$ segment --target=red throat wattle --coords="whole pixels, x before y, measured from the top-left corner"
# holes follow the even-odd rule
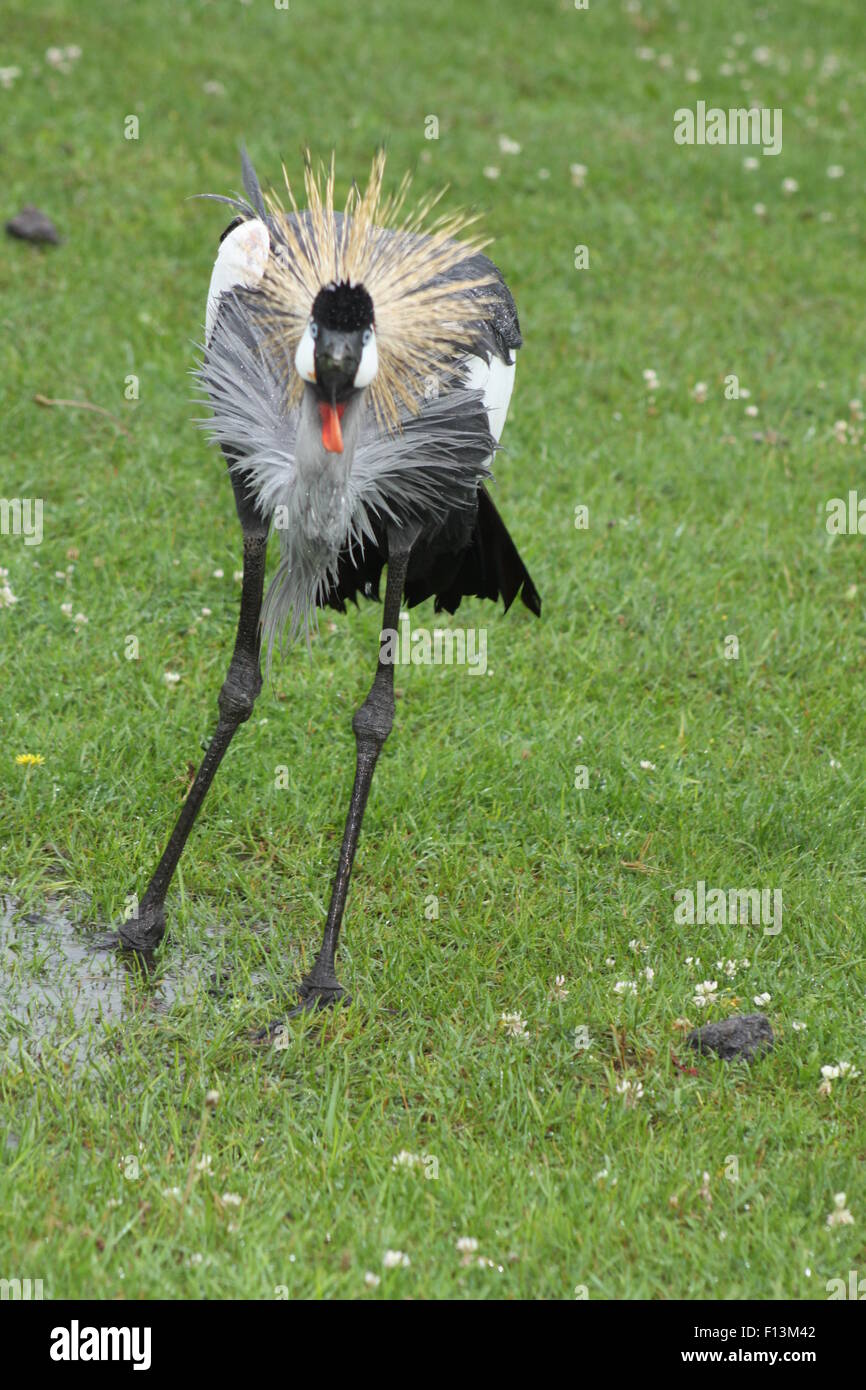
[[[330,452],[343,453],[343,438],[340,422],[345,410],[345,404],[339,404],[334,405],[319,401],[318,408],[322,425],[322,439],[323,447]]]

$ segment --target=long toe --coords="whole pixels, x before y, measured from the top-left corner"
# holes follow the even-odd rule
[[[270,1043],[279,1048],[281,1038],[287,1035],[286,1023],[290,1019],[312,1014],[340,1005],[347,1005],[351,1003],[351,996],[339,985],[335,988],[318,988],[303,983],[298,990],[298,1002],[286,1011],[280,1020],[271,1023],[253,1034],[254,1041]]]

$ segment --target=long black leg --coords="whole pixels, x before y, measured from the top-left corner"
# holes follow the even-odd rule
[[[376,674],[369,694],[352,719],[357,749],[356,772],[322,945],[312,969],[302,982],[299,991],[301,1002],[288,1016],[334,1003],[346,994],[335,973],[335,959],[351,873],[363,817],[378,757],[392,727],[394,714],[393,663],[384,659],[381,644]],[[412,545],[418,534],[417,524],[390,527],[388,534],[389,553],[382,630],[397,631],[406,574]]]
[[[239,725],[249,718],[262,685],[259,648],[259,622],[262,604],[267,542],[267,525],[254,512],[242,495],[240,481],[233,475],[238,511],[244,534],[244,568],[239,620],[235,644],[227,675],[218,697],[219,715],[216,729],[159,863],[140,902],[137,916],[126,921],[118,929],[123,948],[143,952],[153,951],[165,934],[165,897],[186,842],[217,769]]]

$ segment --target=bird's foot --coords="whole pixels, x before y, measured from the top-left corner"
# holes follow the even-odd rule
[[[165,912],[163,903],[148,905],[142,902],[137,916],[124,921],[118,928],[119,946],[126,951],[132,951],[146,956],[153,952],[162,940],[166,929]]]
[[[256,1041],[268,1041],[279,1047],[281,1038],[286,1036],[286,1020],[304,1015],[312,1014],[328,1008],[351,1004],[351,997],[339,982],[332,969],[322,969],[317,962],[298,987],[298,1002],[286,1012],[283,1018],[258,1031],[254,1036]]]

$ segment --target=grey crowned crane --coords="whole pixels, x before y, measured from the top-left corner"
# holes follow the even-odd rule
[[[400,608],[434,597],[436,611],[455,612],[465,595],[504,601],[506,611],[518,594],[533,613],[540,614],[539,595],[485,487],[507,414],[521,338],[515,306],[505,282],[476,239],[460,239],[472,220],[462,214],[434,216],[435,197],[406,212],[408,177],[388,199],[383,196],[384,154],[378,153],[364,194],[353,185],[343,212],[334,211],[334,167],[315,173],[307,154],[305,172],[306,208],[299,209],[287,177],[288,211],[274,194],[264,198],[250,161],[242,154],[245,198],[219,198],[237,213],[221,241],[207,300],[205,350],[196,374],[212,416],[206,423],[227,460],[243,537],[243,577],[238,632],[221,694],[217,728],[135,917],[118,929],[123,947],[148,954],[165,934],[165,894],[209,785],[238,726],[249,718],[262,685],[260,651],[270,661],[275,639],[310,631],[322,606],[345,611],[346,600],[377,599],[382,571],[387,566],[382,635],[397,631]],[[356,772],[321,949],[290,1013],[326,1006],[346,997],[335,971],[335,957],[353,861],[375,766],[394,719],[393,647],[383,641],[371,690],[354,716]],[[282,558],[265,597],[266,547],[272,522],[279,535]]]

